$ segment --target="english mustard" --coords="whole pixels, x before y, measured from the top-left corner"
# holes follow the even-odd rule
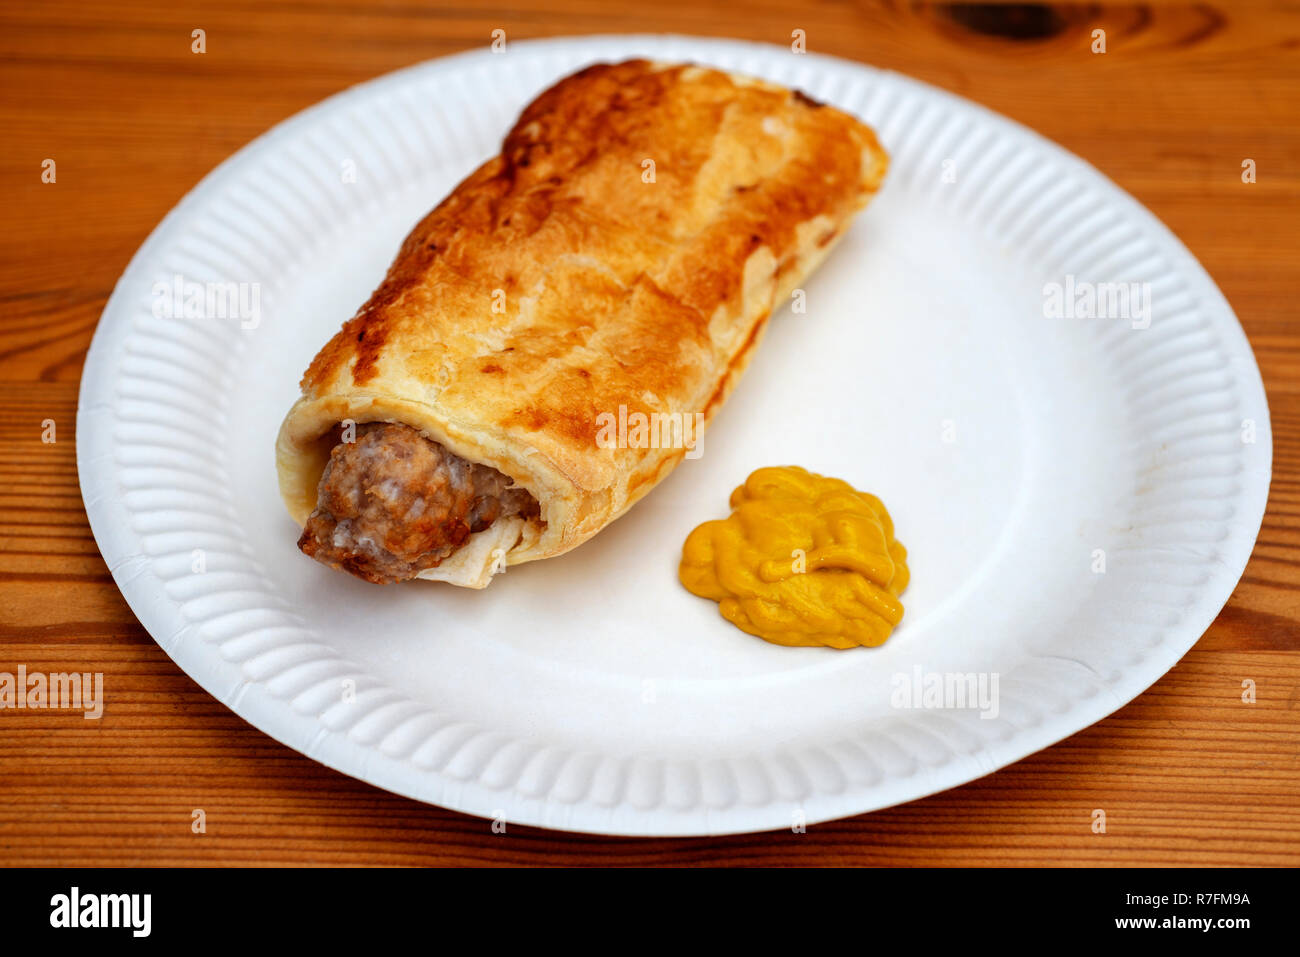
[[[756,469],[730,496],[731,516],[699,525],[685,540],[679,574],[682,584],[694,594],[717,601],[721,615],[742,630],[773,643],[790,646],[827,646],[839,649],[884,644],[904,613],[898,597],[909,581],[906,549],[894,539],[893,522],[880,500],[841,481],[792,466]]]

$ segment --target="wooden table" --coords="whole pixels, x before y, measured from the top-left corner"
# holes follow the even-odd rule
[[[1025,12],[766,0],[744,11],[720,0],[605,3],[599,0],[517,0],[499,9],[409,1],[363,4],[313,0],[211,5],[186,2],[4,2],[0,10],[0,163],[5,193],[0,269],[0,671],[92,670],[112,674],[111,706],[100,722],[64,712],[0,711],[0,862],[15,864],[1137,864],[1294,865],[1300,863],[1300,345],[1295,311],[1300,253],[1300,8],[1232,4],[1041,8]],[[197,687],[154,644],[123,601],[96,549],[80,500],[75,463],[75,412],[82,361],[106,299],[129,258],[162,216],[216,164],[277,121],[347,86],[405,65],[487,43],[497,27],[510,39],[601,32],[680,32],[788,43],[793,29],[806,30],[809,49],[895,69],[960,93],[1033,127],[1094,163],[1167,222],[1214,276],[1241,318],[1263,370],[1275,433],[1275,479],[1260,538],[1237,592],[1203,639],[1165,678],[1114,716],[1049,749],[969,785],[894,809],[792,832],[702,840],[603,839],[518,827],[493,835],[488,822],[415,803],[330,771],[257,732]],[[1107,834],[1092,834],[1090,813],[1100,806],[1108,815]],[[206,30],[207,53],[191,54],[191,30]],[[192,809],[206,810],[207,834],[191,833]],[[1090,52],[1093,29],[1107,30],[1107,52]],[[1257,682],[1257,703],[1241,703],[1242,679]],[[1244,158],[1256,160],[1257,183],[1241,182]],[[56,160],[57,182],[41,182],[44,159]],[[57,442],[41,442],[44,419],[56,421]]]

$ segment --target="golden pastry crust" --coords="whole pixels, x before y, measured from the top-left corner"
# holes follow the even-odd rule
[[[542,515],[504,548],[508,565],[557,555],[585,541],[631,506],[683,458],[683,448],[600,448],[596,437],[601,413],[702,413],[707,423],[731,389],[762,334],[767,317],[815,267],[879,186],[889,162],[870,128],[848,115],[782,87],[697,66],[633,61],[592,66],[559,82],[526,107],[498,154],[467,178],[409,234],[381,287],[316,357],[302,379],[303,393],[281,428],[277,451],[282,494],[295,520],[306,521],[328,450],[321,440],[342,419],[410,424],[464,458],[497,468],[537,497]],[[492,574],[465,550],[429,576],[482,588]]]

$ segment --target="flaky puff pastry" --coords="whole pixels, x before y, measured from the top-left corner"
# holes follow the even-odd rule
[[[872,130],[855,118],[781,86],[697,66],[633,60],[592,66],[558,82],[526,107],[497,154],[468,177],[408,235],[381,286],[318,354],[300,382],[303,394],[285,418],[276,444],[280,490],[294,520],[306,522],[339,422],[391,421],[409,425],[467,460],[494,467],[531,492],[540,505],[540,518],[499,520],[423,577],[482,588],[500,567],[556,556],[588,540],[639,500],[683,458],[686,448],[606,448],[598,439],[600,415],[679,414],[708,421],[732,389],[762,335],[768,317],[825,257],[852,218],[878,189],[889,163]]]

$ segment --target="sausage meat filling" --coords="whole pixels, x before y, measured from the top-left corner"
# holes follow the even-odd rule
[[[317,506],[309,518],[297,545],[307,556],[376,584],[414,579],[421,570],[435,567],[461,547],[471,534],[487,529],[495,520],[512,516],[535,517],[540,513],[534,497],[496,469],[462,459],[409,426],[387,423],[358,425],[354,442],[337,443],[319,482]]]

